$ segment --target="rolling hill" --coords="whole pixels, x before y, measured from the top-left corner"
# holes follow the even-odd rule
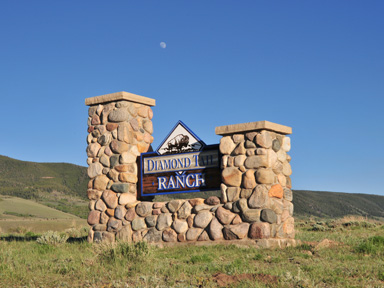
[[[84,218],[86,218],[88,213],[88,201],[86,193],[88,180],[87,171],[86,167],[65,163],[39,163],[16,160],[5,156],[0,156],[0,194],[18,197],[26,199],[31,199],[41,204]],[[364,194],[294,190],[293,196],[293,201],[295,209],[295,215],[306,217],[310,216],[334,218],[349,215],[358,215],[370,217],[376,217],[384,219],[384,196]],[[212,195],[220,195],[219,191],[191,193],[168,195],[160,195],[155,197],[155,201],[166,201],[170,199],[181,198],[190,198],[199,197],[206,198]]]
[[[86,167],[65,163],[41,163],[22,161],[0,155],[0,194],[18,197],[20,198],[33,200],[39,203],[83,218],[87,217],[88,211],[87,205],[88,201],[86,194],[88,179]]]

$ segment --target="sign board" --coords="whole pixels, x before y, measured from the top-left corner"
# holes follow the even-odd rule
[[[207,145],[202,141],[180,121],[179,121],[171,132],[158,148],[156,152],[146,153],[142,154],[140,163],[141,179],[140,184],[141,196],[148,196],[165,194],[194,192],[219,189],[221,181],[220,160],[219,149],[218,145]]]

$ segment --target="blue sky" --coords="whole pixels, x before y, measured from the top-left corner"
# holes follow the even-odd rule
[[[217,126],[265,120],[293,127],[291,157],[293,189],[302,189],[375,194],[383,195],[384,157],[382,146],[384,139],[384,80],[384,31],[384,1],[165,1],[15,1],[1,0],[0,5],[0,85],[2,134],[0,144],[0,154],[21,160],[43,162],[67,162],[86,166],[87,108],[84,103],[85,98],[121,91],[125,91],[156,99],[157,104],[154,108],[154,147],[158,146],[177,122],[181,120],[207,144],[217,144],[221,138],[214,133]],[[162,40],[168,45],[165,49],[159,47]]]

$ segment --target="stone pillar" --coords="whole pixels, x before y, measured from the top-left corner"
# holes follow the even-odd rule
[[[285,135],[292,134],[292,128],[266,121],[255,122],[216,127],[215,133],[223,136],[220,141],[220,151],[222,155],[222,179],[221,190],[223,203],[232,202],[240,206],[242,220],[251,224],[248,237],[252,239],[259,239],[261,246],[272,247],[271,239],[293,239],[295,234],[294,229],[293,206],[292,201],[290,156],[286,153],[291,149],[290,138]]]
[[[119,92],[85,99],[85,104],[89,106],[87,149],[88,174],[90,178],[87,193],[90,201],[89,205],[90,211],[87,223],[92,226],[89,235],[89,242],[101,240],[114,241],[116,233],[129,233],[130,227],[124,216],[129,206],[137,204],[137,187],[138,175],[137,158],[142,152],[147,152],[153,140],[152,134],[153,130],[152,120],[153,114],[151,106],[155,106],[155,100],[145,97],[125,92]]]

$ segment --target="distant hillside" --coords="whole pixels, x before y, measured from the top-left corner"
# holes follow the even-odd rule
[[[293,197],[294,210],[295,215],[308,216],[329,217],[331,218],[342,217],[346,215],[358,215],[370,217],[377,217],[384,218],[384,196],[364,194],[341,193],[335,192],[303,191],[305,190],[294,190]]]
[[[336,218],[348,215],[354,215],[384,218],[384,196],[364,194],[341,193],[335,192],[306,191],[302,190],[293,190],[294,216],[304,216],[302,217],[314,216],[324,218]],[[220,191],[211,191],[209,192],[203,192],[165,195],[160,195],[155,197],[155,201],[168,201],[172,199],[188,199],[196,197],[202,198],[206,198],[210,196],[220,196]]]
[[[31,199],[50,207],[85,218],[87,217],[88,211],[87,205],[88,201],[86,192],[88,183],[87,168],[85,167],[64,163],[40,163],[21,161],[0,155],[0,194],[14,196],[26,199]],[[333,218],[348,215],[358,215],[384,218],[384,196],[361,194],[294,190],[293,199],[295,215],[308,217],[306,216],[328,217]],[[183,199],[199,197],[206,198],[212,195],[220,196],[220,191],[164,195],[155,196],[153,201],[166,201],[172,199]]]
[[[87,199],[86,194],[88,179],[86,167],[83,167],[72,164],[64,163],[39,163],[16,160],[5,156],[0,156],[0,194],[14,196],[26,199],[32,199],[47,206],[82,217],[86,217],[88,212],[86,207]]]

